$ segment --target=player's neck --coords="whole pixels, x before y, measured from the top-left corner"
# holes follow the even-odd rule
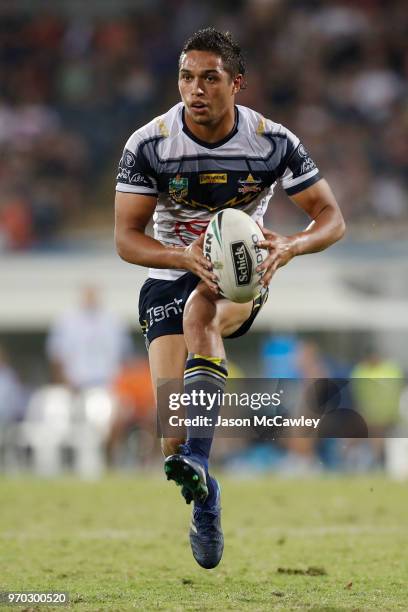
[[[184,118],[185,124],[190,132],[198,139],[211,144],[221,141],[229,135],[234,129],[237,120],[235,107],[232,107],[220,120],[217,124],[199,124],[195,122],[189,117],[187,113],[184,114]]]

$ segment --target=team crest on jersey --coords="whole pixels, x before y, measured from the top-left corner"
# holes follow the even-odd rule
[[[243,194],[250,193],[259,193],[262,189],[262,179],[257,179],[252,176],[252,174],[248,174],[247,179],[237,179],[240,186],[238,189],[238,192]]]
[[[184,200],[188,193],[188,178],[182,177],[179,175],[175,175],[177,176],[169,180],[169,194],[176,202],[180,202]]]

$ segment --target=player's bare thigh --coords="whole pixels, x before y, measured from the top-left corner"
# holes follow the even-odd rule
[[[167,335],[156,338],[152,341],[149,348],[149,359],[153,388],[157,406],[157,382],[161,379],[175,379],[182,380],[184,375],[184,371],[187,354],[186,344],[183,335]],[[184,442],[184,439],[168,438],[162,438],[162,447],[163,453],[167,456],[176,452],[178,445]]]
[[[195,327],[200,336],[205,335],[213,330],[225,337],[235,332],[250,316],[252,309],[252,302],[240,304],[215,296],[209,291],[203,283],[199,283],[188,299],[185,310],[185,318],[190,320],[187,327],[190,336]],[[183,378],[188,349],[185,335],[176,334],[158,337],[151,342],[149,349],[149,358],[152,381],[155,395],[158,378]]]

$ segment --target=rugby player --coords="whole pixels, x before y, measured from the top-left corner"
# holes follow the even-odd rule
[[[116,247],[121,258],[128,262],[149,268],[148,278],[142,287],[139,303],[140,321],[148,349],[153,386],[161,379],[184,379],[186,393],[204,387],[222,391],[228,373],[223,339],[238,337],[248,331],[266,298],[270,281],[277,268],[287,264],[293,257],[323,250],[341,238],[345,230],[344,220],[331,190],[303,145],[288,129],[253,110],[235,104],[235,98],[244,84],[245,66],[240,48],[229,35],[207,27],[195,33],[185,44],[180,56],[178,84],[182,100],[168,111],[134,132],[127,142],[120,162],[116,190]],[[260,294],[252,302],[243,304],[233,303],[219,296],[216,276],[202,251],[204,231],[211,217],[222,208],[235,207],[248,213],[262,226],[262,220],[276,184],[280,183],[294,203],[306,212],[311,221],[305,230],[287,237],[262,227],[265,239],[260,245],[269,252],[261,268],[264,272]],[[224,551],[220,517],[220,489],[217,481],[207,471],[212,437],[198,437],[187,428],[187,439],[168,438],[162,439],[166,476],[182,486],[181,491],[187,502],[195,500],[189,538],[193,554],[200,566],[209,569],[218,564]],[[153,218],[154,238],[144,231]],[[213,406],[212,415],[216,422],[219,406]]]

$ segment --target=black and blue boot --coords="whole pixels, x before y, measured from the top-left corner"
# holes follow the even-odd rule
[[[204,507],[196,505],[193,511],[192,519],[190,527],[190,543],[194,558],[200,566],[206,569],[211,569],[216,567],[221,560],[224,546],[224,541],[221,522],[220,488],[217,480],[210,476],[211,482],[211,486],[215,489],[214,502],[210,505],[204,503]]]
[[[181,454],[173,454],[166,458],[164,465],[164,470],[168,480],[174,480],[178,486],[181,486],[181,492],[188,505],[194,500],[200,504],[204,504],[208,495],[208,490],[205,470],[201,463],[192,457]]]

